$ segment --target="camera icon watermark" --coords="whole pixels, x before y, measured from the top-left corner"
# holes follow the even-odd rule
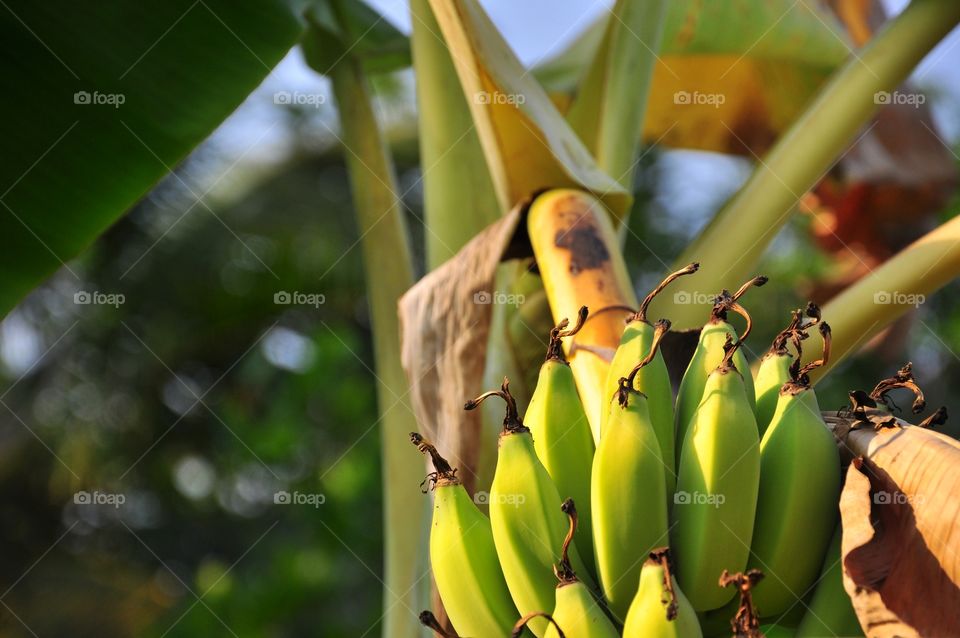
[[[926,302],[925,295],[914,293],[905,293],[897,291],[886,291],[882,290],[874,293],[873,298],[874,304],[879,305],[913,306],[918,307]]]
[[[304,106],[318,108],[327,102],[326,94],[318,93],[308,93],[297,91],[278,91],[273,94],[273,103],[279,105]]]
[[[712,106],[717,109],[726,102],[726,96],[722,93],[705,93],[698,91],[688,92],[690,91],[676,91],[673,96],[673,101],[675,105],[701,105]]]
[[[125,94],[119,93],[102,93],[98,91],[88,92],[90,91],[78,91],[73,94],[73,102],[77,105],[102,105],[111,106],[118,108],[125,103],[126,99]]]
[[[474,94],[474,101],[476,104],[489,105],[521,105],[526,103],[526,96],[521,93],[504,93],[497,91],[491,92],[481,91]]]
[[[279,305],[295,305],[312,306],[318,308],[326,302],[325,295],[321,293],[308,293],[297,291],[276,291],[273,296],[274,304]]]
[[[690,291],[682,290],[674,293],[673,300],[676,305],[702,305],[715,303],[716,298],[714,294],[709,294],[697,291]]]
[[[882,490],[874,493],[873,498],[873,503],[877,505],[907,505],[922,504],[925,498],[921,495],[908,495],[898,491],[892,492]]]
[[[317,508],[326,503],[326,498],[324,494],[320,493],[302,493],[298,491],[290,492],[282,490],[274,493],[273,498],[274,504],[281,505],[305,505]]]
[[[891,92],[883,91],[879,91],[874,94],[874,103],[878,105],[904,105],[918,107],[926,102],[926,96],[921,93],[914,93],[895,91]]]
[[[525,301],[525,296],[521,294],[506,293],[501,291],[488,291],[482,290],[474,293],[473,298],[473,303],[477,305],[508,305],[521,306]]]
[[[74,504],[83,506],[92,505],[108,505],[117,508],[121,507],[126,501],[126,496],[121,493],[109,493],[96,490],[92,492],[82,490],[77,492],[73,496],[73,500]]]
[[[726,499],[724,494],[716,493],[704,493],[697,491],[691,492],[683,491],[679,491],[674,494],[673,501],[675,505],[683,506],[688,505],[709,505],[718,508],[724,504]]]
[[[109,305],[117,308],[125,303],[125,296],[121,293],[106,293],[98,291],[89,292],[87,291],[78,291],[74,293],[73,300],[74,304],[79,305]]]
[[[494,502],[499,504],[510,505],[517,508],[525,503],[526,499],[525,494],[500,494],[492,495],[488,492],[480,490],[475,493],[473,499],[477,505],[488,505]]]

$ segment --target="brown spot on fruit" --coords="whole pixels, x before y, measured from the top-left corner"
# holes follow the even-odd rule
[[[576,275],[585,270],[602,268],[610,258],[607,248],[590,218],[586,216],[576,216],[570,226],[565,229],[558,230],[555,236],[555,246],[569,250],[570,254],[569,268],[571,275]]]

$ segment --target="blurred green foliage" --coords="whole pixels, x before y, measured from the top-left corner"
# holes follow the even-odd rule
[[[26,299],[4,323],[1,344],[6,381],[0,397],[0,573],[0,636],[267,636],[371,637],[380,634],[382,537],[376,391],[360,255],[342,158],[326,133],[318,145],[316,120],[330,113],[307,114],[293,107],[286,123],[297,143],[284,161],[262,174],[234,180],[226,194],[193,206],[201,182],[220,171],[216,148],[204,146],[71,266],[83,283],[63,271]],[[851,388],[868,388],[912,357],[931,409],[950,401],[960,368],[960,296],[954,283],[909,318],[909,338],[890,340],[840,366],[817,388],[823,409],[839,409]],[[757,320],[749,349],[758,357],[816,280],[832,272],[834,264],[814,246],[800,217],[778,239],[762,265],[772,282],[744,300]],[[639,292],[647,292],[710,212],[682,217],[659,197],[662,152],[647,153],[624,253]],[[408,134],[394,150],[421,270],[423,249],[417,162]],[[119,306],[74,304],[77,291],[124,295]],[[122,506],[76,504],[73,498],[80,491],[125,497]],[[322,305],[275,304],[275,294],[324,295]],[[323,504],[276,504],[276,493],[285,492]]]
[[[184,183],[206,169],[203,150],[104,236],[84,258],[71,266],[84,280],[79,287],[70,275],[58,276],[28,298],[7,322],[54,346],[23,379],[5,391],[2,424],[2,540],[0,589],[10,613],[0,613],[1,635],[76,636],[378,636],[381,560],[381,504],[375,383],[359,250],[348,249],[357,241],[342,162],[335,151],[298,155],[231,203],[194,206]],[[76,290],[124,295],[122,305],[76,305]],[[124,495],[122,506],[74,504],[77,491]],[[275,304],[274,295],[294,292],[324,296],[318,306]],[[275,504],[273,495],[281,490],[322,504]],[[9,371],[11,384],[24,371]]]

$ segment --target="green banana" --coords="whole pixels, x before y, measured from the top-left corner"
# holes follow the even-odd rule
[[[717,576],[722,570],[742,571],[747,564],[756,508],[759,479],[759,443],[755,418],[745,387],[744,377],[733,364],[734,357],[752,327],[746,312],[747,327],[743,335],[735,344],[727,334],[723,359],[706,380],[702,401],[691,418],[682,447],[677,488],[673,507],[672,546],[676,556],[678,580],[696,611],[705,611],[721,607],[730,600],[733,594],[717,586]]]
[[[577,324],[568,331],[566,318],[551,330],[546,358],[541,368],[537,385],[524,416],[524,422],[530,430],[538,457],[563,497],[571,497],[581,505],[584,513],[580,521],[582,531],[574,541],[592,577],[596,575],[592,537],[590,510],[590,491],[591,469],[594,453],[594,442],[591,428],[578,394],[573,374],[563,353],[561,338],[575,335],[583,325],[587,316],[587,307],[580,307]]]
[[[606,428],[600,440],[593,462],[591,487],[592,493],[594,545],[599,578],[603,593],[613,614],[622,622],[634,596],[643,561],[652,549],[666,542],[668,535],[668,522],[664,466],[659,444],[652,424],[646,396],[633,388],[633,381],[640,370],[654,360],[659,344],[671,325],[667,320],[659,320],[656,325],[649,352],[618,385],[617,395],[612,400]]]
[[[505,378],[500,390],[488,392],[466,403],[465,409],[473,410],[489,397],[497,396],[503,399],[507,406],[499,441],[498,460],[489,496],[490,519],[495,547],[507,586],[519,612],[524,615],[553,608],[555,603],[554,580],[551,574],[556,548],[562,545],[566,526],[561,509],[561,498],[547,471],[537,457],[530,432],[520,419],[515,401],[509,390],[509,381]],[[532,618],[529,626],[536,635],[543,637],[548,622],[541,618]],[[572,563],[581,574],[586,572],[575,546],[570,551]]]
[[[820,320],[819,308],[809,301],[805,314],[814,320],[804,325],[800,309],[793,311],[791,323],[776,336],[770,349],[761,359],[754,381],[756,396],[756,412],[759,434],[762,437],[776,410],[781,388],[790,378],[790,366],[794,360],[788,349],[788,344],[792,342],[799,353],[801,348],[800,342],[807,337],[806,329]]]
[[[776,411],[760,444],[760,483],[749,566],[762,568],[769,576],[753,590],[753,599],[763,617],[777,617],[802,599],[816,578],[834,529],[841,477],[840,458],[834,438],[823,421],[815,393],[810,385],[809,373],[828,362],[831,338],[829,324],[820,322],[819,330],[824,342],[822,358],[801,367],[799,355],[790,369],[791,379],[781,389]]]
[[[670,570],[668,548],[662,547],[652,551],[641,569],[638,589],[627,614],[623,632],[623,638],[702,638],[702,633],[695,611],[681,590]]]
[[[764,638],[795,638],[795,629],[781,625],[771,624],[764,625],[761,625],[760,630]],[[823,634],[823,636],[827,636],[831,634]]]
[[[741,314],[742,308],[737,301],[751,287],[764,285],[767,281],[766,277],[758,276],[743,284],[739,290],[732,295],[725,289],[717,297],[708,322],[702,327],[697,346],[679,385],[675,413],[676,441],[683,443],[690,421],[704,394],[704,388],[708,377],[723,358],[723,348],[727,335],[736,336],[736,331],[726,320],[728,311],[733,310]],[[744,354],[738,348],[733,363],[743,375],[743,383],[750,408],[754,411],[755,395],[752,377]],[[676,453],[678,463],[682,452],[678,446]]]
[[[410,438],[420,451],[430,456],[435,470],[425,481],[434,492],[434,504],[429,546],[431,564],[438,592],[451,622],[457,631],[468,636],[504,636],[511,628],[518,614],[512,600],[498,562],[490,521],[481,513],[456,476],[456,472],[428,441],[416,433],[411,433]]]
[[[840,638],[860,637],[864,635],[848,594],[845,590],[843,582],[841,551],[842,528],[837,525],[823,563],[818,583],[795,635],[798,638],[818,638],[824,636],[836,636]]]
[[[556,589],[556,605],[552,615],[556,625],[569,638],[619,638],[619,634],[589,590],[578,578],[569,561],[568,550],[577,529],[578,518],[574,500],[568,498],[562,505],[562,511],[569,517],[569,529],[562,548],[560,564],[553,568],[559,582]],[[546,631],[546,638],[560,638],[561,634],[552,626]]]
[[[673,394],[669,375],[662,354],[658,352],[654,360],[636,375],[636,389],[646,395],[651,419],[661,450],[661,455],[665,465],[665,475],[668,494],[672,494],[676,485],[675,462],[675,436]],[[697,272],[700,264],[692,263],[684,268],[669,275],[645,297],[636,313],[629,317],[619,345],[611,362],[604,388],[604,402],[617,393],[620,379],[628,375],[636,362],[648,352],[654,335],[654,327],[647,319],[647,311],[650,303],[663,289],[677,278]],[[601,430],[602,437],[609,411],[604,411]]]

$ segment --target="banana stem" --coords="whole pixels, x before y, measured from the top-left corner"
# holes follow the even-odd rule
[[[875,401],[881,402],[890,409],[897,407],[887,395],[894,389],[903,388],[911,390],[915,396],[912,406],[912,412],[916,414],[924,410],[926,404],[924,394],[920,387],[916,384],[912,370],[912,363],[908,362],[892,377],[879,382],[870,393],[869,397]]]
[[[783,225],[787,223],[799,197],[816,184],[878,109],[879,97],[899,86],[922,59],[960,20],[960,3],[943,0],[914,0],[832,76],[804,112],[759,163],[750,178],[679,257],[677,263],[685,263],[695,256],[705,267],[696,279],[700,290],[720,289],[725,281],[738,278],[753,268]],[[689,328],[697,323],[697,305],[659,305],[657,311],[672,318],[678,327]],[[854,341],[863,333],[852,333]]]
[[[822,317],[819,307],[810,300],[805,309],[797,309],[792,312],[792,319],[789,325],[775,337],[768,354],[788,355],[787,343],[793,343],[797,352],[797,360],[802,356],[802,347],[801,342],[808,337],[806,330],[819,323]],[[803,318],[804,313],[811,321],[804,323]]]
[[[752,286],[761,287],[768,282],[768,277],[760,275],[753,278],[744,283],[733,295],[725,289],[715,297],[714,305],[711,311],[710,322],[714,323],[726,320],[728,310],[734,310],[743,315],[742,309],[736,310],[733,306]],[[749,333],[750,327],[749,325],[744,336]]]
[[[717,368],[720,371],[725,371],[733,369],[736,369],[732,360],[737,350],[743,345],[743,339],[737,339],[735,342],[731,335],[727,334],[723,348],[724,352],[724,356]]]
[[[434,446],[417,432],[410,432],[410,441],[417,447],[420,452],[429,455],[433,464],[435,471],[429,474],[420,485],[423,494],[439,485],[459,484],[460,482],[456,475],[457,468],[452,468],[448,462],[438,452]],[[430,483],[427,489],[423,488],[426,483]]]
[[[491,397],[496,396],[504,400],[506,404],[506,411],[503,423],[503,429],[501,436],[511,434],[529,432],[529,429],[523,424],[518,412],[517,404],[509,389],[509,380],[505,377],[500,390],[489,391],[473,399],[467,401],[464,406],[464,410],[472,410],[478,407],[487,399]]]
[[[561,559],[559,565],[554,566],[554,572],[559,581],[558,587],[578,582],[578,579],[569,560],[568,551],[575,534],[578,523],[578,515],[573,498],[568,498],[561,504],[561,510],[568,516],[569,522],[569,526],[568,531],[562,546]]]
[[[425,169],[422,174],[424,226],[429,231],[424,234],[427,268],[432,270],[448,260],[475,235],[499,217],[501,211],[464,92],[450,89],[460,84],[449,49],[439,34],[440,28],[427,0],[410,0],[410,10],[412,29],[410,38],[416,87],[420,160]]]
[[[666,620],[671,621],[676,620],[678,613],[678,600],[676,592],[673,586],[673,582],[670,561],[669,548],[665,546],[651,550],[648,559],[648,563],[661,566],[663,570],[663,586],[669,597],[666,610]]]
[[[528,614],[527,614],[518,620],[511,633],[511,638],[519,638],[528,623],[535,618],[542,617],[546,619],[553,624],[559,638],[566,638],[566,637],[561,628],[550,614],[546,612],[533,612]]]
[[[829,361],[832,339],[832,333],[829,323],[822,322],[817,325],[823,342],[822,357],[801,367],[802,351],[797,340],[798,355],[789,368],[791,379],[781,389],[781,394],[796,394],[811,387],[811,381],[809,375],[813,370],[826,366]],[[804,338],[808,336],[804,333]]]
[[[578,312],[576,325],[571,330],[565,330],[569,324],[569,320],[566,318],[562,319],[550,332],[549,341],[545,361],[558,361],[568,363],[563,351],[562,342],[562,338],[573,336],[578,333],[585,323],[589,312],[587,306],[581,306]]]
[[[757,611],[753,604],[750,590],[763,579],[764,575],[759,569],[751,569],[744,573],[740,572],[731,575],[725,569],[718,580],[721,587],[736,586],[740,595],[740,605],[734,617],[731,621],[731,628],[735,636],[739,638],[764,638],[760,630],[760,624]]]
[[[370,308],[378,404],[380,412],[384,532],[384,604],[383,635],[392,638],[414,638],[424,633],[407,610],[419,608],[427,593],[427,582],[411,587],[426,568],[426,553],[420,550],[427,527],[428,511],[407,486],[422,475],[423,469],[420,461],[395,444],[399,436],[416,428],[417,423],[409,409],[390,409],[396,398],[406,396],[409,384],[400,361],[400,333],[397,327],[397,302],[415,280],[408,234],[391,158],[373,107],[371,87],[359,60],[347,55],[330,72],[334,98],[338,107],[347,166],[363,257],[368,301]]]
[[[637,312],[632,316],[627,319],[627,322],[640,321],[648,323],[647,316],[649,306],[653,299],[658,295],[671,283],[680,277],[692,274],[698,271],[699,267],[699,262],[692,262],[683,268],[670,274],[665,278],[643,299]]]
[[[768,277],[760,275],[749,280],[742,285],[733,296],[734,301],[738,300],[744,293],[752,287],[761,287],[769,281]]]
[[[640,370],[651,362],[655,357],[662,340],[669,331],[672,323],[666,319],[659,319],[654,327],[654,334],[650,349],[648,353],[631,371],[627,376],[619,379],[617,395],[619,404],[621,408],[625,408],[628,402],[630,393],[640,393],[634,387],[636,377]]]
[[[420,623],[433,631],[442,638],[459,638],[458,634],[445,630],[432,612],[428,610],[424,610],[419,615]]]

